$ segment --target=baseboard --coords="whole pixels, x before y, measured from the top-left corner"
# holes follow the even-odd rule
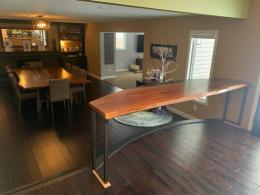
[[[173,106],[167,106],[167,109],[172,112],[178,115],[188,119],[199,119],[197,117],[190,115],[182,111],[172,107]]]
[[[228,121],[224,121],[224,123],[237,128],[244,129],[244,128],[238,125]],[[251,130],[247,129],[245,129],[249,131]]]
[[[94,74],[88,72],[87,74],[90,76],[91,76],[99,80],[101,80],[101,77],[98,76]]]
[[[101,77],[101,80],[107,79],[116,78],[116,75],[112,76],[109,76]]]
[[[129,71],[128,67],[127,69],[116,69],[116,72],[122,72]]]

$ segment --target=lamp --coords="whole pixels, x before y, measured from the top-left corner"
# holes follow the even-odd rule
[[[32,21],[33,29],[36,30],[49,30],[50,28],[50,23],[41,19],[42,18],[44,17],[42,16],[37,16],[37,19],[36,19]]]

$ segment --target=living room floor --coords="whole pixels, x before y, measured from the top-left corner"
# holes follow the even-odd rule
[[[116,78],[106,79],[105,80],[105,81],[110,83],[120,88],[125,89],[135,88],[136,86],[136,80],[138,80],[142,79],[142,73],[136,73],[129,71],[124,71],[120,72],[117,72],[116,74]]]

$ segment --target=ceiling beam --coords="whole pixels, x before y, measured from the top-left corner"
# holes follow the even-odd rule
[[[143,1],[137,0],[80,0],[82,1],[86,1],[103,3],[119,5],[135,7],[154,9],[169,11],[189,13],[196,14],[204,15],[217,16],[235,18],[247,18],[248,14],[248,11],[250,0],[141,0]]]

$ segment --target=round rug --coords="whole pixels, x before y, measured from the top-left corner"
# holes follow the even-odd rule
[[[157,114],[152,112],[144,111],[140,111],[142,112],[137,112],[128,114],[120,117],[115,117],[117,118],[113,119],[122,124],[123,124],[131,126],[140,127],[152,127],[161,125],[166,124],[172,121],[173,120],[173,116],[172,113],[168,112],[165,114]]]

